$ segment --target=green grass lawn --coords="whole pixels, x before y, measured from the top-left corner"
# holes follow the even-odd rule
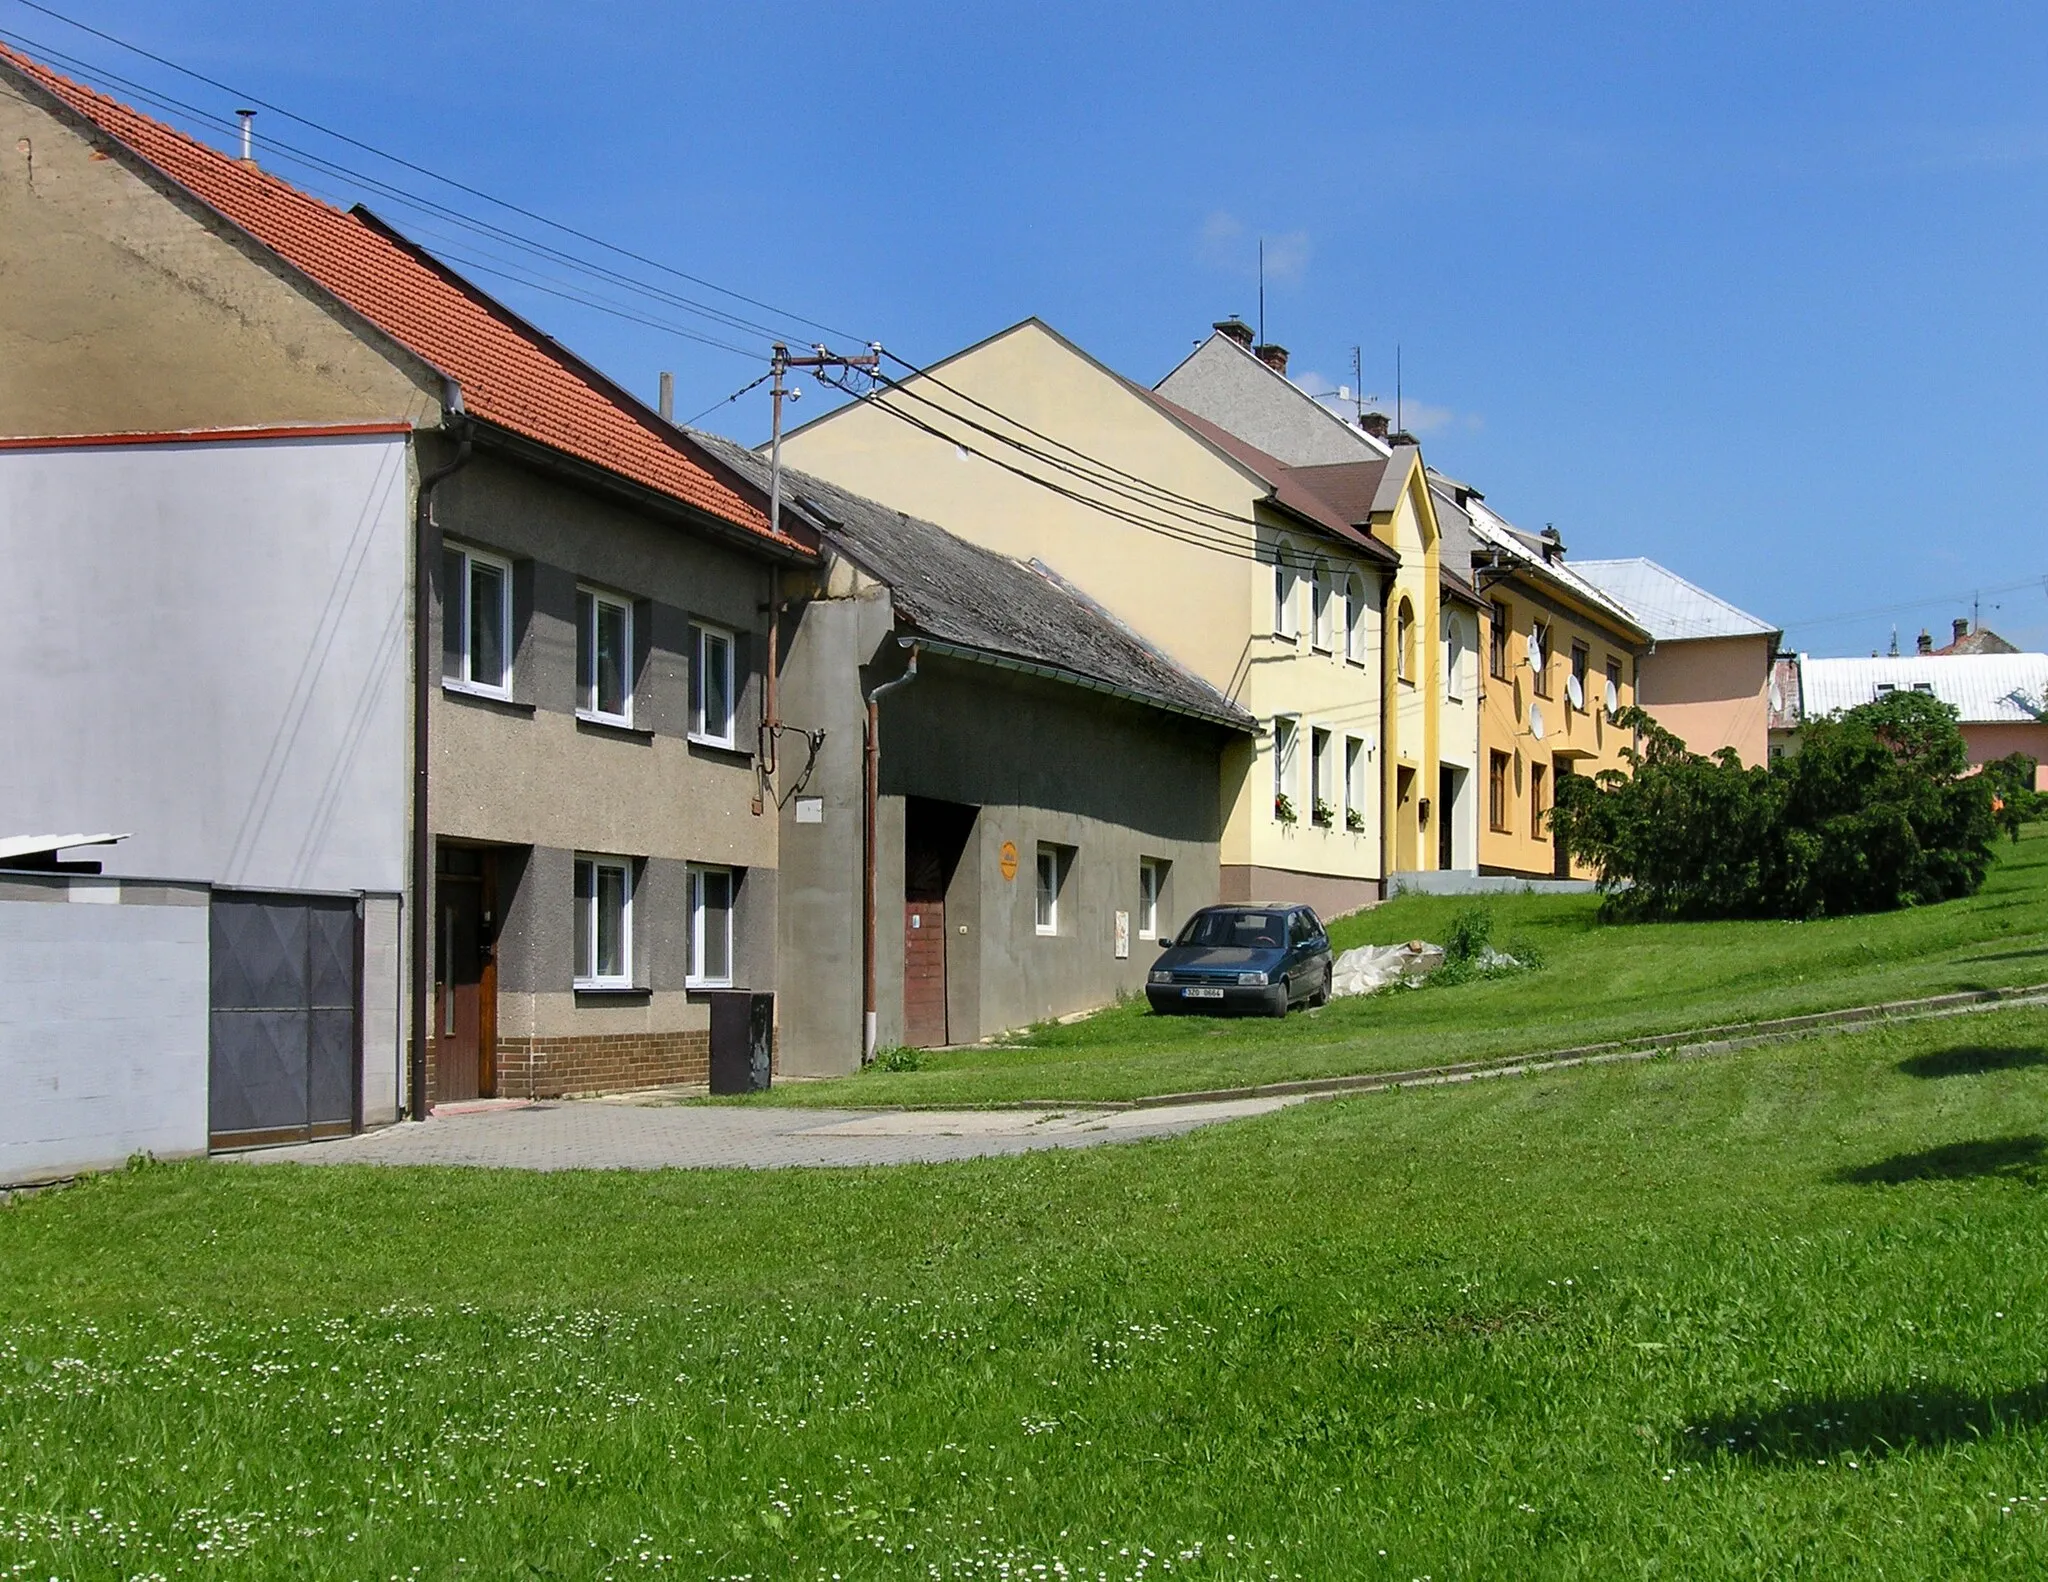
[[[1110,1009],[1080,1023],[1039,1027],[1003,1046],[923,1053],[917,1072],[869,1071],[837,1081],[789,1084],[751,1101],[806,1105],[966,1105],[1015,1100],[1107,1100],[1351,1073],[1391,1071],[1977,988],[2048,983],[2048,826],[2036,825],[2017,847],[2001,841],[2000,860],[1980,893],[1966,900],[1888,914],[1805,923],[1605,924],[1595,896],[1503,896],[1484,899],[1494,916],[1496,943],[1533,945],[1543,964],[1537,971],[1443,989],[1388,992],[1274,1020],[1152,1015],[1141,1000]],[[1331,925],[1335,948],[1443,938],[1451,918],[1474,900],[1407,896]]]
[[[893,1171],[544,1175],[192,1164],[119,1173],[0,1209],[0,1577],[1328,1578],[2030,1576],[2048,1559],[2048,1011],[2018,1008],[1748,1052],[1322,1102],[1167,1142]]]

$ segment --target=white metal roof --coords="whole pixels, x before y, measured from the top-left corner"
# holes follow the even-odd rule
[[[1875,701],[1881,688],[1930,690],[1936,698],[1955,707],[1964,723],[2048,723],[2048,654],[2024,653],[2008,655],[1915,656],[1871,658],[1800,658],[1802,699],[1807,719]]]
[[[1610,613],[1626,626],[1643,629],[1643,623],[1617,600],[1585,578],[1566,559],[1547,560],[1524,539],[1516,528],[1474,494],[1463,506],[1480,550],[1497,552],[1536,575],[1550,578],[1592,606]]]
[[[127,838],[127,834],[100,833],[94,834],[71,833],[0,837],[0,861],[32,855],[56,852],[75,847],[112,844]]]
[[[1779,635],[1779,630],[1692,583],[1658,563],[1640,556],[1626,559],[1577,560],[1570,563],[1579,574],[1627,607],[1658,643],[1717,638]]]

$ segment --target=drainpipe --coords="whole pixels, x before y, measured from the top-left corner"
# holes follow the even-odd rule
[[[863,933],[864,1002],[862,1066],[870,1065],[875,1058],[877,1038],[877,808],[879,797],[879,698],[885,693],[916,680],[920,648],[912,642],[907,670],[899,677],[876,686],[866,694],[864,814]]]
[[[457,449],[451,461],[422,475],[416,488],[414,531],[413,779],[411,803],[413,904],[409,932],[410,985],[407,1117],[417,1122],[426,1118],[427,1067],[426,1050],[429,1016],[431,919],[428,905],[433,861],[429,814],[429,707],[432,694],[433,656],[429,640],[430,547],[433,536],[432,494],[437,486],[471,460],[472,440],[460,387],[453,379],[445,381],[443,430],[457,437]]]

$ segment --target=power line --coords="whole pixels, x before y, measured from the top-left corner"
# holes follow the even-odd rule
[[[236,88],[122,38],[92,26],[34,0],[16,0],[21,5],[241,100],[245,104],[269,110],[347,145],[576,239],[786,320],[844,338],[861,339],[848,332],[734,290],[598,237],[384,150],[338,130]]]
[[[1823,627],[1893,614],[1905,613],[1938,605],[1949,605],[1980,596],[2020,591],[2038,587],[2048,592],[2048,575],[2038,575],[2020,581],[1989,588],[1982,588],[1947,594],[1939,594],[1879,607],[1874,607],[1786,622],[1785,629],[1789,631],[1798,628]]]
[[[693,427],[718,408],[737,400],[770,379],[773,375],[772,368],[770,373],[763,374],[727,397],[721,399],[678,426],[684,428]]]

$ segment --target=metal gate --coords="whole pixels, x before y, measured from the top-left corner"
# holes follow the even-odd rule
[[[360,902],[351,898],[215,891],[210,904],[210,1004],[209,1127],[211,1148],[233,1148],[346,1134],[360,1125],[362,927]]]

